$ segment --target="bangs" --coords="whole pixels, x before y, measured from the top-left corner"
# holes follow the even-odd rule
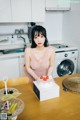
[[[45,38],[45,34],[44,36],[43,32],[39,31],[35,31],[34,36],[35,37],[39,37],[37,36],[43,35]]]

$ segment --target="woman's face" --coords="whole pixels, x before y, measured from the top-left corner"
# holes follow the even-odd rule
[[[34,41],[38,47],[39,47],[43,46],[45,41],[45,37],[41,34],[35,33],[34,37]]]

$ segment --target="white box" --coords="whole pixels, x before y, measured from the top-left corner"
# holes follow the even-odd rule
[[[47,100],[52,98],[59,97],[60,93],[60,91],[59,93],[60,89],[58,85],[54,82],[51,83],[51,86],[48,86],[48,87],[44,85],[44,86],[40,84],[38,83],[40,82],[34,81],[33,84],[33,89],[36,95],[40,101],[42,101]],[[45,83],[44,82],[44,84],[45,84]]]

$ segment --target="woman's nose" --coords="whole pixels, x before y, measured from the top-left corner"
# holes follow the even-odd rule
[[[42,38],[38,37],[38,41],[42,40],[40,39]]]

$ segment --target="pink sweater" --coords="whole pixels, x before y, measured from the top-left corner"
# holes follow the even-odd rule
[[[42,50],[38,50],[34,48],[26,48],[25,52],[25,56],[29,56],[30,58],[30,66],[31,68],[38,76],[45,75],[47,74],[49,66],[49,61],[51,54],[54,54],[55,53],[55,49],[51,46],[47,47],[44,47],[46,48]],[[27,63],[27,60],[26,61]]]

